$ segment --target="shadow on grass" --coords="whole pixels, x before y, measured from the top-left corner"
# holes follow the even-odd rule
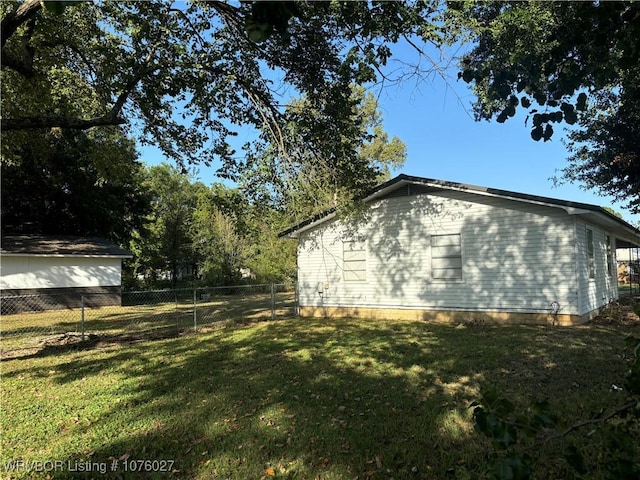
[[[563,402],[577,402],[587,389],[609,387],[595,384],[591,369],[610,361],[616,346],[602,347],[602,338],[615,334],[607,330],[554,329],[539,327],[484,327],[459,329],[416,322],[385,322],[377,324],[352,321],[303,320],[267,323],[200,336],[136,344],[99,356],[85,354],[66,358],[55,367],[53,375],[60,388],[88,378],[116,373],[127,377],[127,391],[87,425],[78,425],[72,433],[75,438],[100,437],[100,442],[69,452],[68,461],[90,460],[104,462],[108,459],[175,460],[173,476],[184,478],[264,478],[273,473],[279,478],[445,478],[482,464],[487,453],[486,445],[475,437],[468,423],[468,403],[477,397],[479,382],[490,382],[518,396],[535,398],[547,392],[564,392]],[[28,369],[33,376],[51,375],[49,365]],[[149,473],[129,473],[127,478],[149,478]],[[122,472],[107,475],[120,479]],[[20,368],[7,375],[21,375]]]
[[[95,309],[86,309],[84,317],[84,331],[86,335],[96,334],[101,335],[129,335],[135,332],[149,332],[152,337],[157,330],[173,329],[187,331],[194,328],[207,328],[216,323],[233,321],[237,322],[271,320],[272,316],[269,299],[264,297],[246,298],[224,303],[219,301],[198,303],[196,307],[196,321],[194,322],[193,304],[180,304],[168,303],[149,305],[120,307],[112,306]],[[0,342],[0,351],[4,353],[19,349],[33,350],[36,346],[54,335],[70,335],[83,330],[81,311],[61,311],[7,316],[2,319]],[[295,306],[277,299],[273,313],[273,318],[284,318],[294,316]],[[73,320],[68,318],[73,315]]]

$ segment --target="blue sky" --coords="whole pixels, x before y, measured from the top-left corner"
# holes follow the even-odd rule
[[[567,151],[561,140],[564,136],[563,129],[557,126],[552,140],[535,142],[530,137],[530,128],[524,125],[525,114],[521,113],[502,124],[495,122],[477,122],[473,119],[471,104],[474,98],[467,84],[455,77],[457,70],[452,68],[447,71],[447,80],[438,75],[431,75],[428,80],[409,79],[399,84],[373,88],[373,92],[377,95],[385,129],[390,135],[399,137],[407,146],[408,156],[404,167],[394,173],[447,180],[611,207],[620,212],[629,223],[640,223],[640,215],[633,215],[610,198],[597,195],[595,191],[586,191],[576,184],[554,185],[550,178],[559,174],[558,170],[566,165]],[[220,180],[215,177],[216,166],[209,168],[199,166],[196,177],[207,184]],[[142,160],[152,165],[165,161],[157,149],[142,148]],[[400,47],[395,50],[396,59],[413,60],[411,53]],[[251,135],[248,131],[239,135],[239,142],[248,140]],[[392,71],[397,65],[392,62],[388,67]]]

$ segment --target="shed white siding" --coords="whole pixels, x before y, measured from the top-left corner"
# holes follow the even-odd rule
[[[52,288],[93,287],[104,286],[121,286],[121,258],[99,257],[61,256],[53,256],[3,255],[0,265],[0,289],[29,289]]]
[[[364,218],[348,222],[332,220],[300,234],[298,251],[300,306],[336,306],[374,308],[498,311],[532,313],[549,312],[551,302],[559,302],[562,314],[580,314],[576,266],[576,228],[574,218],[561,209],[454,191],[442,191],[437,193],[388,198],[371,203]],[[364,245],[366,275],[344,274],[344,242],[359,242]],[[459,234],[461,258],[457,256],[454,236]],[[453,235],[440,240],[434,240],[435,235]],[[454,271],[461,264],[462,278]]]

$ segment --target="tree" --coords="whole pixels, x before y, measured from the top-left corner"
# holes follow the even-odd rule
[[[462,58],[460,78],[472,83],[477,99],[473,107],[477,118],[504,122],[520,109],[528,111],[525,123],[531,125],[531,137],[535,140],[550,140],[554,134],[553,124],[563,123],[573,127],[569,134],[569,165],[563,172],[565,180],[578,181],[628,203],[633,211],[640,212],[640,150],[638,140],[639,111],[640,4],[633,2],[494,2],[480,3],[450,2],[448,14],[451,22],[465,27],[476,46]]]
[[[345,131],[341,125],[337,129],[331,118],[326,116],[305,97],[291,101],[287,108],[292,116],[301,115],[298,119],[289,123],[283,131],[285,137],[299,136],[303,138],[310,138],[323,130],[325,138],[331,138],[334,146],[340,145],[339,149],[332,152],[330,157],[317,155],[312,151],[300,151],[294,164],[280,157],[278,147],[272,145],[262,156],[255,158],[245,171],[243,184],[248,193],[258,197],[262,202],[277,206],[287,212],[289,223],[300,221],[328,209],[349,204],[366,190],[372,177],[376,183],[389,179],[392,170],[400,168],[405,162],[407,153],[405,144],[397,137],[390,138],[384,128],[377,100],[371,92],[366,92],[363,87],[351,85],[351,109],[347,118],[349,130]],[[342,186],[334,168],[337,164],[341,167],[341,171],[350,170],[349,175],[357,178],[359,172],[363,175],[358,189]],[[352,150],[354,158],[348,162],[343,160]],[[276,183],[276,189],[271,188]]]
[[[191,239],[189,234],[193,218],[197,191],[205,187],[201,184],[192,185],[188,174],[180,172],[177,168],[166,164],[148,167],[144,186],[151,195],[152,212],[147,218],[147,229],[143,232],[138,232],[132,241],[132,249],[136,255],[137,261],[134,274],[141,273],[154,279],[159,271],[168,271],[174,289],[179,278],[181,270],[185,267],[195,265]]]
[[[251,252],[250,227],[248,223],[248,214],[250,207],[247,201],[237,189],[229,189],[221,184],[214,184],[208,189],[203,189],[199,192],[190,233],[193,249],[199,258],[200,271],[207,284],[239,285],[241,278],[241,268],[246,267],[246,262]]]
[[[2,108],[3,156],[9,155],[16,145],[29,140],[20,133],[27,129],[48,129],[52,127],[83,130],[108,125],[122,125],[142,143],[157,145],[167,157],[181,164],[221,162],[221,176],[237,177],[245,165],[240,159],[265,149],[267,143],[278,146],[278,157],[296,163],[302,151],[313,151],[318,158],[325,158],[340,186],[359,190],[373,185],[379,173],[374,169],[362,169],[353,146],[316,128],[306,130],[304,135],[284,136],[284,127],[292,122],[310,122],[304,112],[288,112],[279,107],[279,84],[305,97],[333,128],[344,136],[354,133],[349,121],[352,104],[350,85],[374,82],[392,53],[388,45],[406,37],[441,44],[441,35],[436,2],[401,3],[397,2],[241,2],[239,6],[217,1],[196,1],[186,4],[161,1],[129,2],[82,2],[63,8],[67,3],[29,0],[0,4],[2,19]],[[240,153],[231,148],[229,143],[237,125],[251,125],[269,136],[246,145]]]
[[[626,203],[629,209],[636,213],[640,212],[640,85],[638,79],[640,69],[635,69],[632,74],[637,85],[631,85],[631,81],[622,89],[603,92],[594,97],[593,105],[579,119],[580,129],[570,132],[568,145],[571,155],[568,159],[568,165],[563,171],[564,178],[570,181],[577,181],[604,194],[609,194],[619,202]]]
[[[122,244],[127,244],[131,234],[144,228],[143,219],[149,212],[149,198],[142,190],[143,166],[138,160],[133,143],[115,127],[90,132],[68,131],[59,130],[45,134],[31,132],[32,141],[21,145],[16,151],[20,157],[14,161],[3,160],[0,166],[1,173],[2,233],[103,236]]]
[[[609,213],[614,216],[618,218],[623,219],[623,215],[622,214],[611,207],[607,206],[603,206],[602,208]]]

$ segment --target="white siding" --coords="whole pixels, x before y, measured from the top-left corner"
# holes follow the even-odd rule
[[[606,232],[600,227],[588,224],[581,221],[575,221],[575,227],[577,242],[576,255],[577,259],[578,275],[580,314],[585,314],[605,305],[612,299],[618,298],[617,277],[615,271],[613,278],[608,274],[607,267]],[[595,278],[589,278],[587,246],[587,229],[591,230],[593,234],[595,269]]]
[[[389,198],[372,203],[365,218],[346,224],[337,220],[328,222],[300,235],[298,257],[301,306],[327,306],[440,309],[459,309],[525,312],[549,312],[551,302],[558,301],[562,314],[577,314],[579,309],[575,258],[574,219],[560,209],[524,204],[518,202],[457,192],[443,192],[442,194]],[[459,234],[461,238],[462,262],[462,279],[433,279],[432,250],[431,235]],[[343,272],[343,242],[357,239],[366,239],[367,274],[365,283],[345,282]]]
[[[121,258],[73,257],[16,256],[3,255],[0,262],[0,289],[60,288],[66,287],[121,286]]]

